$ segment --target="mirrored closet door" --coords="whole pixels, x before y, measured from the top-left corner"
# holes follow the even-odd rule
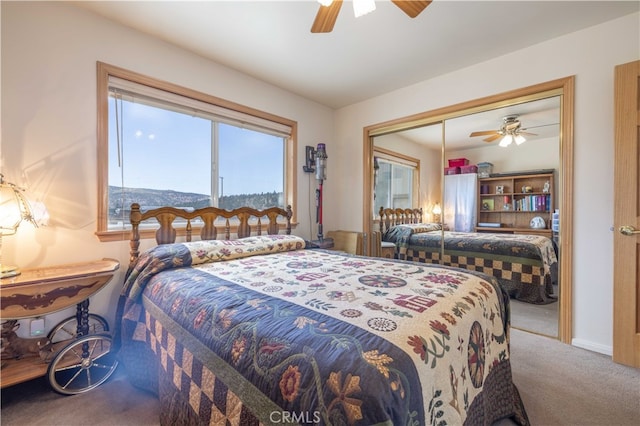
[[[559,209],[560,197],[558,185],[560,167],[560,96],[556,95],[452,118],[445,121],[445,135],[444,151],[445,161],[443,207],[444,221],[448,228],[460,232],[477,232],[483,234],[541,237],[551,240],[554,253],[548,253],[551,283],[544,296],[533,301],[524,301],[514,297],[511,303],[511,323],[513,327],[558,338],[559,295],[558,274]]]
[[[365,164],[372,177],[364,182],[370,196],[365,197],[365,229],[378,230],[376,214],[381,206],[392,206],[423,208],[423,222],[442,222],[440,258],[447,263],[444,235],[446,231],[520,235],[543,235],[550,239],[557,262],[549,298],[542,302],[530,303],[514,300],[512,304],[512,326],[536,333],[559,338],[566,342],[570,337],[570,303],[571,273],[567,266],[571,249],[571,215],[572,201],[563,196],[571,186],[572,167],[571,96],[574,79],[568,78],[425,113],[367,128],[365,143]],[[373,188],[376,178],[373,168],[392,160],[394,156],[418,163],[418,179],[413,179],[412,197],[382,195]],[[484,165],[479,173],[478,164]],[[386,178],[393,179],[388,172]]]

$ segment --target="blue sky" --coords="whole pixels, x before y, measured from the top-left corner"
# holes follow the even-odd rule
[[[211,122],[206,119],[151,107],[137,103],[124,102],[119,121],[121,129],[121,143],[124,148],[124,169],[118,167],[116,129],[114,100],[110,98],[110,129],[109,184],[121,186],[120,176],[124,175],[124,185],[130,187],[173,190],[209,194],[211,185]],[[284,145],[281,138],[221,123],[219,127],[219,155],[221,160],[219,176],[223,177],[223,195],[282,191],[282,162]]]

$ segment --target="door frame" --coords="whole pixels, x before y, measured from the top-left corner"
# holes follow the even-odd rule
[[[573,325],[572,319],[573,283],[573,198],[574,155],[573,151],[574,139],[573,132],[575,75],[562,78],[469,101],[368,126],[363,129],[363,231],[368,234],[372,232],[373,162],[373,138],[377,136],[417,127],[496,107],[509,105],[542,98],[554,94],[561,95],[560,140],[560,159],[561,167],[559,176],[561,200],[559,206],[561,212],[560,219],[561,236],[559,246],[559,291],[560,295],[558,325],[558,338],[561,342],[571,344]],[[444,165],[444,155],[442,159]]]

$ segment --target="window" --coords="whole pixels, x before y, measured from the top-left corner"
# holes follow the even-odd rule
[[[294,205],[295,122],[277,117],[183,88],[103,64],[98,62],[98,101],[99,193],[100,197],[98,235],[104,240],[118,239],[128,228],[130,206],[133,201],[139,203],[143,210],[168,205],[190,209],[212,206],[228,209],[246,206],[262,209],[268,207]]]
[[[418,202],[417,195],[418,189],[419,167],[419,160],[402,155],[380,148],[374,148],[374,211],[373,213],[375,218],[381,205],[387,208],[413,208]]]

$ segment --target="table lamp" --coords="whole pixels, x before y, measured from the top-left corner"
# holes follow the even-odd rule
[[[434,222],[439,223],[440,223],[441,219],[441,215],[442,211],[441,207],[439,203],[437,203],[433,206],[432,210],[433,218]]]
[[[49,216],[46,208],[43,203],[39,202],[32,203],[28,199],[24,189],[17,186],[4,180],[4,176],[0,173],[0,256],[1,258],[2,241],[3,237],[15,234],[18,228],[23,221],[31,222],[35,227],[44,226],[47,224]],[[20,272],[18,268],[14,266],[0,264],[0,278],[4,278],[18,275]]]

